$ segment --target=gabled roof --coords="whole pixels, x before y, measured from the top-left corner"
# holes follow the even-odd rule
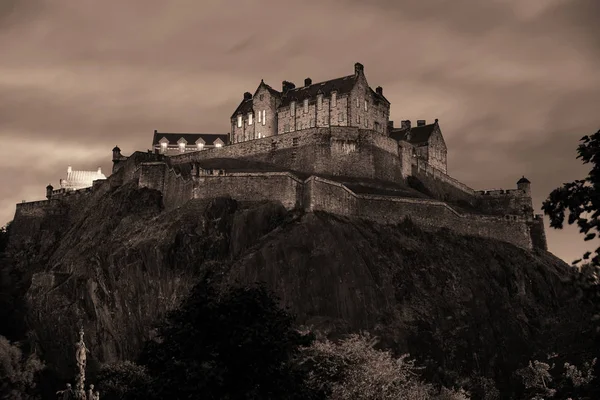
[[[411,127],[410,129],[404,128],[399,128],[391,130],[390,136],[396,140],[405,140],[412,144],[417,145],[429,143],[428,142],[431,136],[435,131],[438,126],[437,119],[435,123],[421,126]]]
[[[379,94],[371,88],[369,87],[370,90],[375,99],[381,100],[389,104],[391,103],[382,95],[384,94]]]
[[[243,99],[234,112],[231,116],[231,118],[235,118],[239,114],[245,114],[253,112],[253,102],[252,98],[248,99]],[[272,95],[276,97],[281,97],[282,94],[263,81],[262,79],[259,85],[254,93],[253,98],[261,87],[265,87],[269,92]]]
[[[317,96],[317,94],[321,93],[326,96],[330,96],[331,92],[335,91],[339,94],[344,94],[348,93],[353,89],[356,82],[357,77],[355,74],[351,75],[313,84],[310,85],[292,89],[282,95],[282,100],[281,107],[289,106],[290,102],[295,101],[302,101],[306,98],[313,98]]]
[[[160,144],[160,140],[165,137],[169,142],[169,144],[176,145],[180,139],[184,140],[188,143],[198,143],[198,139],[202,139],[206,145],[213,145],[216,140],[219,139],[225,143],[228,143],[228,134],[197,133],[163,133],[155,131],[152,144],[153,147]]]
[[[244,99],[238,106],[232,115],[231,118],[235,118],[238,114],[245,114],[249,113],[253,111],[253,100],[251,99]]]

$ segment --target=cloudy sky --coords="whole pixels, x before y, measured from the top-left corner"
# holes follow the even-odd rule
[[[588,169],[575,158],[579,138],[600,129],[600,0],[296,0],[131,0],[98,2],[90,0],[0,0],[0,136],[6,150],[0,160],[0,226],[13,218],[15,202],[43,199],[46,184],[57,186],[69,163],[76,169],[110,171],[112,147],[117,143],[125,154],[150,148],[153,130],[176,132],[228,132],[229,117],[247,90],[253,92],[262,78],[278,90],[282,79],[300,83],[307,77],[320,81],[353,73],[353,63],[361,62],[372,88],[381,85],[392,104],[391,118],[398,124],[401,119],[439,119],[449,150],[449,173],[476,189],[513,188],[523,174],[531,180],[536,209],[555,186],[585,176]],[[550,250],[570,262],[587,248],[575,227],[558,233],[547,226]]]

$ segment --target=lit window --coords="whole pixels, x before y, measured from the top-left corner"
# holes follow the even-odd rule
[[[356,98],[356,107],[359,108],[360,107],[359,102],[359,98]]]
[[[359,124],[360,122],[360,115],[356,115],[356,123]]]
[[[261,100],[262,102],[263,98],[263,94],[260,94],[259,96],[259,100]]]
[[[366,99],[364,102],[364,110],[367,111],[368,109],[368,103]]]
[[[290,104],[290,113],[292,117],[295,115],[295,103],[293,100]]]
[[[179,149],[181,153],[184,153],[186,148],[186,147],[185,143],[180,143],[179,145]]]
[[[337,93],[335,92],[334,91],[331,95],[331,105],[332,107],[336,107],[337,103]]]
[[[317,98],[317,109],[320,110],[322,109],[322,97],[323,97],[320,93]]]
[[[266,110],[262,110],[262,125],[265,125],[266,121]]]
[[[240,128],[242,127],[242,116],[240,115],[238,115],[237,120],[237,127]]]
[[[262,138],[262,134],[260,131],[258,134],[258,138]]]
[[[253,121],[253,117],[252,113],[249,113],[248,116],[248,124],[251,125],[252,125]]]
[[[215,143],[215,147],[218,148],[222,147],[222,144],[220,143]]]
[[[198,143],[197,146],[198,150],[203,150],[204,146],[204,143]]]
[[[167,144],[166,142],[162,142],[161,145],[161,152],[164,153],[166,152],[167,148]]]
[[[305,99],[304,102],[304,113],[307,113],[308,111],[308,99]]]
[[[258,123],[261,123],[261,114],[262,114],[259,110],[258,115]]]

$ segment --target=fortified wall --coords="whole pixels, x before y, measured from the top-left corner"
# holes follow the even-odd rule
[[[410,171],[411,159],[404,157],[397,141],[374,131],[352,127],[328,127],[326,128],[312,128],[244,142],[236,143],[220,148],[188,153],[170,157],[170,164],[175,165],[217,158],[231,158],[269,163],[287,169],[309,174],[336,175],[401,182],[405,172]]]
[[[90,194],[107,191],[128,182],[135,181],[139,186],[159,190],[163,195],[163,203],[167,209],[175,208],[194,198],[210,198],[228,196],[241,201],[279,201],[288,209],[319,210],[343,215],[363,218],[381,223],[397,223],[408,217],[427,229],[447,228],[462,234],[485,237],[508,242],[523,248],[547,248],[542,217],[533,215],[528,186],[506,191],[476,191],[431,166],[420,163],[409,143],[395,140],[372,131],[349,127],[311,128],[310,129],[234,144],[227,146],[168,157],[150,152],[135,152],[129,157],[113,154],[115,162],[112,175],[106,181],[95,181],[92,188],[68,192],[57,190],[49,192],[47,201],[18,204],[15,217],[24,233],[30,228],[36,231],[58,232],[58,228],[79,212]],[[434,198],[408,198],[355,192],[343,184],[326,178],[335,175],[395,182],[417,179]],[[203,169],[200,164],[211,159],[233,159],[263,162],[282,168],[282,172],[238,172],[219,169]],[[446,200],[461,200],[478,209],[479,213],[470,213],[451,205]]]
[[[524,217],[517,215],[506,217],[465,214],[456,210],[445,202],[427,199],[414,199],[356,193],[341,183],[314,176],[304,180],[289,172],[275,172],[231,173],[221,170],[191,169],[196,172],[187,178],[176,173],[164,163],[144,163],[140,169],[139,185],[157,189],[162,187],[165,193],[177,193],[164,203],[170,207],[176,207],[186,202],[189,198],[204,199],[228,196],[240,201],[279,201],[288,209],[302,209],[308,212],[318,210],[346,216],[363,218],[385,224],[401,222],[407,216],[426,229],[447,228],[462,234],[490,238],[511,243],[523,248],[532,249],[534,243],[531,236],[531,222]]]

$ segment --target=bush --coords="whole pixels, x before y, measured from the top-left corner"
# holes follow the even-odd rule
[[[416,400],[436,399],[443,400],[464,400],[469,399],[468,393],[462,390],[456,391],[445,388],[438,392],[432,385],[423,382],[419,377],[421,368],[417,367],[414,360],[410,360],[408,354],[395,359],[388,351],[382,351],[375,349],[377,341],[368,334],[354,334],[337,343],[327,340],[316,341],[309,347],[302,349],[297,361],[302,366],[308,371],[308,383],[310,387],[328,394],[332,400],[352,399],[359,400],[368,399],[393,400],[397,399]]]
[[[11,344],[9,340],[0,335],[0,398],[4,399],[19,400],[27,400],[40,398],[37,392],[36,381],[39,373],[45,367],[35,354],[25,357],[21,349],[16,344]]]

